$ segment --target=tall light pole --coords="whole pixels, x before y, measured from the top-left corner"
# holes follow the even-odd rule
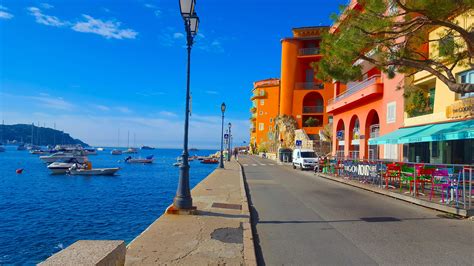
[[[228,133],[229,131],[228,138],[228,154],[227,161],[230,161],[231,158],[230,158],[232,154],[231,149],[231,124],[229,121],[228,126]]]
[[[186,98],[185,113],[184,136],[184,140],[182,158],[182,164],[180,165],[179,180],[177,191],[173,203],[174,208],[180,210],[188,210],[193,209],[189,182],[188,141],[189,118],[190,106],[190,72],[191,48],[193,44],[193,40],[198,30],[199,19],[195,11],[195,0],[180,0],[179,2],[181,15],[184,21],[186,33],[187,47],[187,77]]]
[[[223,145],[224,127],[224,115],[226,108],[225,102],[221,104],[222,119],[221,136],[221,141],[220,158],[220,162],[219,166],[220,168],[224,168],[223,150]]]

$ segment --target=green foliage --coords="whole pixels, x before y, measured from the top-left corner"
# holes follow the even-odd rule
[[[473,25],[468,25],[468,29],[463,29],[458,21],[452,21],[453,16],[466,12],[473,12],[474,0],[458,0],[454,1],[424,0],[401,1],[393,0],[357,0],[363,8],[346,9],[343,16],[333,16],[338,29],[333,33],[324,34],[321,44],[321,52],[324,56],[314,68],[318,68],[317,78],[327,81],[334,79],[345,82],[361,79],[362,75],[360,65],[353,63],[360,59],[371,62],[392,79],[397,72],[410,74],[420,70],[427,70],[439,78],[452,90],[457,92],[474,90],[473,86],[465,86],[459,83],[451,72],[450,66],[458,64],[469,64],[473,67],[474,44]],[[419,48],[431,44],[441,43],[440,52],[438,56],[430,56]],[[428,33],[437,27],[444,27],[443,33],[435,39],[429,40]]]
[[[319,123],[319,119],[311,117],[310,117],[306,119],[304,123],[307,127],[312,127],[318,124]]]
[[[405,110],[410,117],[422,115],[430,113],[433,111],[433,106],[430,105],[430,98],[428,94],[428,91],[420,87],[416,86],[407,86],[404,93],[405,101]]]

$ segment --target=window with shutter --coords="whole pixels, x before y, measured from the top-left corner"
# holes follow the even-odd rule
[[[387,123],[392,123],[396,122],[396,102],[391,102],[387,104],[387,112],[386,117]]]

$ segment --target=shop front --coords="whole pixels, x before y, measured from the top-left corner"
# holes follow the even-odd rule
[[[401,128],[398,130],[377,138],[373,138],[369,140],[369,145],[380,145],[403,144],[403,155],[404,161],[428,163],[457,164],[474,164],[474,119],[451,122],[441,123]]]

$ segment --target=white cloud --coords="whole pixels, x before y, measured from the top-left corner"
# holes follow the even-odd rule
[[[179,32],[175,32],[173,35],[173,38],[178,39],[184,38],[184,34]]]
[[[36,103],[42,107],[46,107],[46,108],[59,110],[72,111],[75,107],[75,105],[67,101],[60,97],[54,98],[56,97],[47,96],[43,96],[39,95],[41,96],[34,96],[28,97],[31,99],[36,101]]]
[[[110,109],[109,107],[102,105],[92,105],[97,109],[103,111],[109,111]]]
[[[116,107],[115,109],[125,114],[129,114],[132,113],[132,110],[127,107],[123,107],[123,106],[121,107]]]
[[[219,94],[218,93],[217,91],[207,90],[206,89],[205,93],[215,95]]]
[[[103,21],[99,19],[96,19],[91,16],[87,15],[83,15],[84,21],[76,22],[72,27],[73,31],[88,33],[92,33],[100,35],[108,39],[114,38],[115,39],[135,39],[138,33],[132,29],[120,29],[121,22],[109,20],[107,21]]]
[[[172,112],[166,111],[162,111],[158,113],[160,116],[171,117],[177,117],[177,114]]]
[[[157,9],[157,10],[154,11],[154,13],[156,17],[160,17],[162,15],[162,11]]]
[[[54,8],[54,6],[50,4],[46,3],[41,3],[40,6],[45,9],[49,9]]]
[[[0,19],[7,19],[5,20],[11,19],[15,16],[14,15],[5,11],[0,10]]]
[[[68,25],[69,23],[70,22],[60,20],[58,17],[44,14],[42,13],[41,9],[40,9],[36,7],[31,7],[27,8],[30,13],[30,15],[34,16],[37,23],[49,26],[59,27]]]

